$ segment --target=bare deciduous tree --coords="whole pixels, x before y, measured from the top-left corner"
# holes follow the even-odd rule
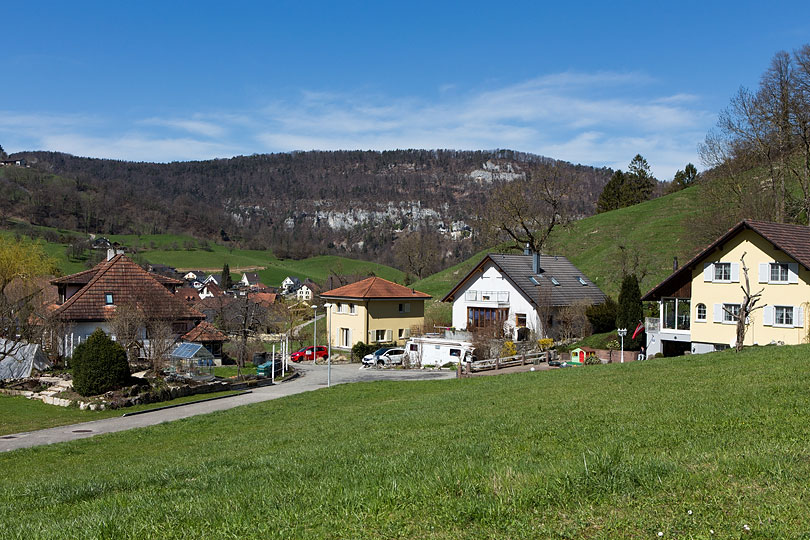
[[[741,256],[740,261],[744,279],[744,283],[741,287],[743,294],[743,299],[740,305],[739,313],[735,314],[726,310],[727,313],[736,319],[736,336],[735,351],[740,352],[742,351],[746,333],[750,320],[750,316],[752,312],[765,306],[756,306],[761,297],[764,288],[752,295],[751,290],[748,269],[744,261],[745,251]]]

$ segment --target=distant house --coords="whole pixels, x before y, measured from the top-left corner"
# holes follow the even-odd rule
[[[148,264],[148,271],[154,273],[169,277],[175,278],[178,274],[175,268],[167,265],[159,264]]]
[[[223,280],[221,272],[220,274],[211,274],[207,276],[204,280],[204,284],[214,283],[222,288],[223,286]]]
[[[28,162],[23,158],[19,158],[15,159],[8,159],[0,160],[0,166],[9,166],[26,167]]]
[[[249,292],[248,296],[250,300],[259,304],[265,308],[269,308],[275,303],[277,296],[275,293],[263,292]]]
[[[300,301],[311,301],[318,292],[320,288],[315,283],[308,279],[297,289],[296,294],[296,299]]]
[[[697,354],[725,349],[736,345],[736,323],[743,295],[741,287],[746,281],[740,258],[749,269],[749,280],[752,293],[763,291],[758,305],[763,307],[749,314],[745,345],[764,345],[773,343],[798,344],[807,342],[808,328],[806,307],[810,301],[810,227],[744,219],[643,296],[642,300],[659,302],[659,317],[646,320],[648,354],[662,353],[668,357],[689,352]]]
[[[301,282],[299,278],[292,276],[288,276],[282,281],[281,286],[281,294],[287,295],[292,293],[298,290],[301,286]]]
[[[553,336],[560,323],[560,313],[562,308],[576,304],[598,304],[605,301],[606,295],[565,257],[526,253],[522,254],[488,254],[443,298],[443,302],[453,302],[452,323],[454,327],[471,331],[476,328],[491,327],[502,329],[507,336],[517,339],[523,335],[522,327],[539,336]]]
[[[58,307],[52,312],[55,318],[67,325],[69,329],[63,338],[62,353],[70,357],[75,346],[84,341],[96,328],[100,328],[107,333],[111,333],[109,321],[115,315],[117,307],[123,305],[135,305],[142,309],[145,316],[170,323],[176,334],[182,335],[204,318],[203,314],[188,306],[184,299],[173,294],[175,290],[183,281],[147,272],[124,255],[110,253],[111,258],[103,261],[90,270],[52,280],[51,284],[58,288]],[[148,335],[143,342],[148,346]]]
[[[332,304],[331,313],[331,334],[329,338],[334,347],[349,348],[359,340],[365,343],[394,342],[403,343],[410,335],[412,327],[424,327],[424,300],[431,299],[429,295],[378,277],[372,277],[322,293],[320,298]]]
[[[244,272],[239,283],[246,287],[255,287],[260,284],[260,280],[258,274],[254,272]]]
[[[215,282],[210,282],[202,285],[199,290],[199,298],[202,299],[213,297],[221,296],[225,294],[222,290]]]
[[[189,286],[185,286],[178,289],[175,294],[191,305],[195,304],[197,302],[201,299],[200,294],[194,287]]]

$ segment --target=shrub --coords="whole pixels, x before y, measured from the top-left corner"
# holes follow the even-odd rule
[[[97,329],[84,343],[77,346],[72,357],[73,387],[76,392],[83,396],[97,395],[126,386],[130,381],[130,372],[125,349],[121,345],[111,340],[101,329]]]
[[[610,297],[606,297],[605,302],[589,306],[586,310],[586,315],[593,328],[593,333],[602,333],[611,331],[615,328],[618,312],[618,304]]]
[[[597,365],[601,364],[601,360],[600,359],[596,354],[592,353],[588,354],[587,353],[584,363],[586,365]]]
[[[501,356],[506,357],[513,356],[517,354],[517,349],[513,341],[505,341],[501,349]]]
[[[362,361],[364,356],[373,352],[380,348],[380,345],[376,344],[367,344],[363,342],[359,341],[352,347],[352,359],[355,361]]]

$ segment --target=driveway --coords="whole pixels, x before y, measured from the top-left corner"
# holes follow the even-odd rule
[[[269,386],[258,388],[246,394],[199,403],[195,403],[128,417],[114,417],[95,421],[57,427],[36,431],[0,436],[0,452],[90,437],[100,434],[116,432],[140,427],[144,427],[189,417],[275,399],[281,397],[324,388],[327,384],[327,365],[302,364],[294,366],[302,375],[293,380]],[[382,380],[435,380],[455,378],[455,371],[442,371],[360,368],[358,364],[335,364],[331,370],[331,384],[338,384]]]

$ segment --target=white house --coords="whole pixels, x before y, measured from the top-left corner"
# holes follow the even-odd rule
[[[301,282],[299,278],[291,276],[288,276],[282,281],[281,286],[281,290],[282,294],[289,294],[298,290],[301,285]]]
[[[470,331],[475,328],[496,326],[503,327],[505,334],[517,339],[523,334],[519,329],[524,328],[537,336],[549,336],[559,323],[559,309],[576,303],[595,304],[604,302],[606,295],[569,261],[563,257],[524,253],[523,255],[505,254],[489,254],[444,297],[444,302],[453,302],[452,323],[454,327]]]

